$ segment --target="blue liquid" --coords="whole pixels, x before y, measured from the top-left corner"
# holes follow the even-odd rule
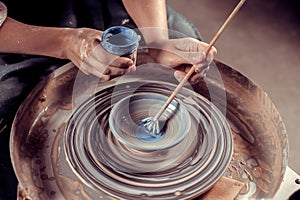
[[[144,123],[141,123],[136,130],[135,134],[136,138],[144,142],[150,143],[154,143],[160,141],[164,136],[164,132],[161,132],[161,133],[154,136],[150,134],[148,130],[147,130],[143,124]]]

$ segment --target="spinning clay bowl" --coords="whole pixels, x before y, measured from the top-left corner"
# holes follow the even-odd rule
[[[191,122],[189,114],[185,107],[179,104],[177,101],[173,100],[168,106],[160,118],[162,127],[161,133],[156,136],[151,136],[143,124],[142,120],[150,116],[153,117],[157,113],[167,100],[169,97],[151,92],[146,93],[140,93],[124,98],[115,104],[110,113],[109,120],[110,129],[114,135],[118,140],[131,147],[141,150],[157,150],[170,148],[182,141],[190,130]]]

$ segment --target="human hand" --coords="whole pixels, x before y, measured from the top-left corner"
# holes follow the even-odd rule
[[[171,39],[153,43],[149,45],[149,54],[154,58],[156,62],[176,69],[174,73],[175,78],[179,81],[184,77],[191,67],[191,65],[196,65],[196,69],[194,74],[190,77],[189,81],[192,83],[196,83],[199,78],[204,75],[209,68],[209,66],[217,52],[217,51],[213,46],[206,56],[206,49],[208,48],[208,44],[193,38],[181,38],[179,39]]]
[[[108,53],[100,44],[102,33],[102,31],[86,28],[80,28],[78,29],[72,29],[66,42],[65,49],[65,53],[66,57],[72,61],[78,68],[86,74],[92,74],[104,80],[108,80],[112,76],[116,76],[121,75],[129,71],[134,71],[136,68],[133,62],[130,58],[126,57],[122,57]]]

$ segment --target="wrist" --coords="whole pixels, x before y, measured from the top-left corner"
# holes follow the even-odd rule
[[[58,39],[59,47],[61,50],[57,56],[60,58],[65,59],[69,59],[69,53],[68,53],[70,49],[70,44],[74,43],[74,36],[76,33],[76,29],[72,28],[64,28],[64,31],[60,35]]]
[[[140,28],[140,30],[147,45],[148,46],[152,46],[160,43],[169,39],[168,34],[168,29],[161,28],[155,27],[143,27],[145,28]]]

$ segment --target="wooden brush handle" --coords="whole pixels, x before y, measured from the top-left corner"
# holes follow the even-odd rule
[[[237,13],[245,2],[247,0],[240,0],[240,1],[236,6],[229,16],[227,18],[223,24],[219,29],[213,38],[210,42],[208,47],[206,51],[206,54],[208,54],[212,47],[220,36],[229,23],[232,19]]]

